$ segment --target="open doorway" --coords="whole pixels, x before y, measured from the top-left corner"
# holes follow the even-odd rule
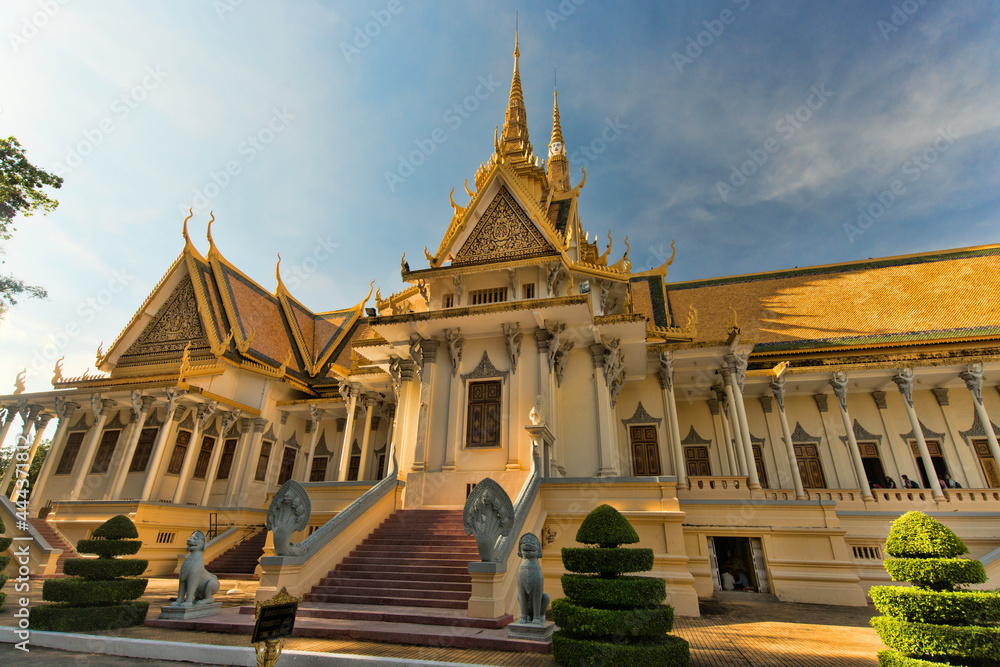
[[[714,586],[716,590],[736,590],[750,592],[770,593],[762,545],[760,538],[736,537],[708,537],[710,556]]]

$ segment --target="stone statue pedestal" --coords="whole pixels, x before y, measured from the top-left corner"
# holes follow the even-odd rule
[[[539,625],[528,623],[513,622],[507,626],[509,639],[518,639],[549,643],[551,642],[554,628],[554,622],[548,621],[543,625]]]
[[[161,607],[161,612],[157,620],[187,620],[216,615],[221,613],[222,606],[221,602],[214,601],[206,604],[199,604],[188,606],[167,606]]]

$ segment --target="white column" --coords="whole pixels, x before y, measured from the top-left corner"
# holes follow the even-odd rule
[[[275,477],[280,469],[280,463],[282,459],[284,450],[283,437],[289,413],[282,410],[279,413],[279,428],[272,447],[265,475],[264,486],[266,494],[270,493],[275,481]],[[327,475],[330,472],[328,468]]]
[[[321,420],[326,410],[321,409],[315,405],[309,405],[310,417],[310,441],[306,461],[305,470],[302,481],[307,482],[309,481],[316,448],[321,431]]]
[[[192,469],[198,457],[201,447],[200,441],[205,426],[214,414],[217,403],[213,401],[212,403],[198,405],[188,449],[186,450],[173,498],[175,504],[183,503],[188,484],[192,474]]]
[[[430,408],[430,403],[436,371],[436,360],[437,352],[440,342],[433,339],[421,339],[420,344],[420,349],[422,360],[420,364],[420,397],[413,466],[412,464],[411,471],[416,472],[426,471],[427,441],[430,437],[432,425],[432,416]]]
[[[606,347],[602,342],[590,346],[593,362],[593,375],[594,379],[598,442],[598,464],[597,477],[605,477],[618,476],[614,431],[611,415],[611,403],[610,392],[605,379],[604,368],[607,351]]]
[[[0,493],[4,493],[10,483],[16,468],[16,452],[27,440],[31,429],[34,424],[37,414],[42,410],[41,406],[34,405],[30,406],[25,403],[19,408],[19,413],[22,419],[23,425],[21,433],[15,442],[12,450],[10,462],[0,484]]]
[[[225,499],[225,505],[232,506],[240,501],[241,484],[247,456],[254,434],[254,419],[249,417],[241,417],[238,426],[240,434],[237,443],[229,476],[227,482],[227,489]]]
[[[874,500],[864,467],[863,462],[853,429],[853,424],[850,418],[847,407],[847,397],[848,379],[845,372],[835,372],[830,382],[840,406],[840,410],[855,470],[862,493],[863,500]]]
[[[259,454],[264,432],[269,421],[261,417],[255,417],[253,421],[252,433],[248,436],[248,442],[245,459],[240,468],[240,472],[235,481],[231,480],[235,485],[233,497],[234,504],[240,506],[246,502],[253,474],[251,470],[255,470],[255,463]]]
[[[48,453],[37,478],[31,497],[30,508],[32,512],[36,512],[38,506],[41,502],[43,491],[61,453],[68,435],[70,424],[74,411],[81,406],[74,402],[66,401],[64,397],[58,396],[55,400],[55,411],[59,422]]]
[[[727,405],[727,397],[725,388],[721,385],[716,385],[712,389],[716,396],[716,402],[718,409],[719,421],[722,427],[722,435],[720,442],[725,453],[728,464],[728,474],[731,476],[739,476],[741,472],[738,463],[735,450],[735,445],[732,434]]]
[[[730,421],[727,425],[732,429],[731,435],[738,465],[738,476],[748,476],[745,450],[739,424],[739,419],[735,405],[736,401],[730,374],[728,370],[724,368],[719,371],[723,377],[725,396],[725,401],[723,405],[724,416]]]
[[[13,406],[4,407],[4,420],[0,429],[0,445],[1,447],[14,420],[17,413]],[[56,398],[59,400],[60,396]]]
[[[36,417],[34,427],[34,435],[31,445],[27,454],[27,461],[24,470],[24,480],[27,481],[27,475],[45,429],[52,415],[42,414]],[[19,489],[17,482],[20,475],[15,476],[15,484],[9,497],[12,502],[16,502]],[[17,469],[14,458],[8,466],[9,470]]]
[[[920,423],[914,409],[912,396],[913,374],[912,369],[900,369],[893,379],[902,395],[907,412],[920,453],[924,470],[930,482],[933,496],[935,500],[944,500],[945,498],[940,485],[937,474],[930,456]],[[988,429],[989,421],[986,425]]]
[[[735,404],[739,421],[741,437],[743,441],[748,479],[748,485],[751,490],[761,489],[754,459],[745,408],[743,401],[742,382],[746,369],[745,362],[734,354],[726,355],[726,360],[729,365],[730,374],[729,383],[731,388],[736,395]]]
[[[388,422],[387,426],[386,445],[386,460],[383,477],[390,470],[394,453],[394,444],[393,440],[396,432],[396,418],[397,410],[395,404],[389,404],[385,409],[383,413]]]
[[[686,466],[683,455],[677,412],[673,378],[674,380],[673,354],[669,352],[662,352],[659,357],[660,368],[659,377],[661,384],[661,390],[664,395],[667,409],[668,429],[670,435],[672,456],[678,489],[688,489]]]
[[[218,464],[225,446],[225,441],[229,431],[241,416],[241,411],[237,409],[227,414],[223,418],[219,434],[212,452],[205,479],[205,484],[199,505],[204,507],[208,503],[212,490],[217,472]]]
[[[82,488],[94,459],[99,441],[110,410],[117,405],[115,401],[108,399],[101,400],[98,395],[93,395],[91,402],[91,408],[95,417],[95,422],[82,449],[84,453],[82,463],[69,496],[69,500],[78,500]]]
[[[104,498],[108,499],[120,499],[123,488],[127,478],[128,472],[132,458],[146,420],[152,409],[155,399],[148,396],[142,396],[138,404],[140,409],[136,414],[133,406],[135,417],[134,427],[128,438],[123,455],[120,461],[109,492]]]
[[[791,474],[797,500],[804,500],[808,499],[803,486],[789,426],[785,410],[784,400],[785,396],[785,385],[783,377],[778,377],[769,384],[779,408],[779,417],[782,429],[783,439],[786,449],[786,453],[791,470]]]
[[[159,473],[163,458],[167,449],[166,445],[169,437],[174,431],[174,419],[180,406],[179,399],[183,392],[175,388],[167,388],[166,393],[166,411],[163,422],[155,442],[148,462],[143,486],[140,496],[140,500],[145,501],[149,499],[155,485],[159,480]]]
[[[355,421],[355,415],[359,390],[349,386],[342,394],[347,393],[347,421],[345,425],[343,444],[341,448],[341,458],[337,477],[338,481],[347,481],[347,477],[349,470],[351,451]]]
[[[363,433],[361,458],[357,477],[357,481],[363,481],[367,476],[368,463],[371,450],[371,428],[373,411],[375,404],[374,398],[370,396],[364,396],[363,402],[366,412],[364,432]]]
[[[964,380],[972,396],[974,407],[985,432],[991,453],[996,463],[1000,467],[1000,447],[987,412],[983,404],[982,393],[983,368],[980,363],[969,367],[958,375]],[[988,478],[985,484],[989,485]]]

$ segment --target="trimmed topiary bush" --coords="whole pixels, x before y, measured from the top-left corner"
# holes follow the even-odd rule
[[[662,603],[666,597],[665,582],[660,578],[621,575],[628,572],[649,571],[653,564],[653,550],[645,548],[624,548],[619,545],[637,543],[640,539],[633,527],[619,512],[609,505],[601,505],[586,517],[576,536],[577,541],[594,547],[562,548],[563,565],[573,574],[562,575],[562,587],[567,597],[552,602],[553,617],[560,630],[553,635],[553,655],[559,666],[574,666],[618,664],[622,667],[651,667],[688,666],[690,659],[689,645],[685,640],[668,634],[673,625],[673,608]]]
[[[0,589],[6,584],[7,577],[3,572],[8,565],[12,556],[6,553],[12,543],[13,538],[1,535],[5,532],[5,527],[1,519],[0,522]],[[0,609],[2,609],[6,597],[6,593],[0,591]]]
[[[986,581],[985,570],[980,562],[960,557],[968,553],[967,547],[952,531],[932,518],[918,512],[908,512],[893,523],[887,543],[885,567],[895,581],[909,581],[914,587],[875,586],[869,592],[877,609],[883,615],[870,619],[887,649],[878,653],[880,667],[943,667],[1000,667],[1000,591],[966,591],[959,587]]]
[[[31,626],[36,629],[69,632],[128,627],[144,622],[149,603],[134,601],[144,593],[148,580],[136,577],[146,570],[149,562],[139,559],[121,559],[117,557],[137,553],[141,546],[135,526],[126,516],[117,515],[94,530],[92,539],[80,540],[77,544],[77,552],[99,555],[97,559],[68,559],[64,564],[64,573],[78,577],[45,580],[42,599],[54,603],[32,609],[30,613]]]

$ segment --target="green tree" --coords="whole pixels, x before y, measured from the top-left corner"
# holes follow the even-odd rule
[[[51,439],[45,439],[40,442],[37,448],[28,470],[27,479],[29,489],[34,489],[35,482],[42,466],[51,446]],[[14,452],[13,450],[0,470],[0,475],[6,474],[6,467],[13,459]],[[5,494],[9,497],[13,490],[17,479],[16,475],[9,484]]]
[[[27,218],[40,209],[44,214],[53,211],[59,203],[42,189],[47,186],[56,189],[62,187],[63,179],[31,164],[25,156],[25,152],[15,137],[0,140],[0,243],[9,239],[16,230],[13,221],[18,214]],[[9,306],[17,303],[17,298],[25,294],[28,298],[45,298],[48,292],[42,287],[28,285],[11,275],[0,275],[0,318]],[[4,249],[0,244],[0,257]]]

